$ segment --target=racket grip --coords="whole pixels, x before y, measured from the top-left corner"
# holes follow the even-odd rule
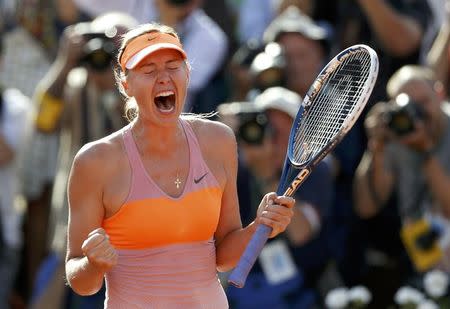
[[[237,265],[233,270],[228,278],[228,282],[234,286],[238,288],[242,288],[245,284],[245,282],[250,271],[268,239],[271,232],[272,228],[264,224],[260,224],[257,228],[246,248]]]

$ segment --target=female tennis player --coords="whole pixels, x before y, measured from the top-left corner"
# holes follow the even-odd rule
[[[130,120],[128,125],[109,136],[84,146],[75,157],[69,178],[68,192],[69,208],[66,272],[67,280],[74,291],[82,295],[93,294],[101,288],[104,278],[106,283],[105,308],[228,308],[227,300],[215,271],[227,271],[234,267],[257,226],[262,223],[272,227],[271,238],[285,230],[293,214],[294,199],[268,192],[262,200],[255,220],[243,229],[240,219],[236,188],[237,158],[236,142],[232,130],[223,124],[205,119],[199,116],[182,114],[190,73],[187,56],[174,29],[163,25],[146,24],[126,33],[118,57],[120,68],[117,75],[119,88],[127,98],[126,112]]]

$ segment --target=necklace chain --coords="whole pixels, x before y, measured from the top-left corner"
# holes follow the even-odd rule
[[[177,172],[177,176],[175,181],[174,182],[175,184],[177,189],[179,189],[181,184],[181,182],[179,178],[179,174]]]
[[[181,181],[179,176],[179,172],[177,172],[177,175],[175,180],[174,183],[177,189],[179,189],[181,187],[182,181]],[[131,134],[133,135],[134,140],[137,140],[138,139],[135,134],[136,133],[132,131],[134,130],[131,130]]]

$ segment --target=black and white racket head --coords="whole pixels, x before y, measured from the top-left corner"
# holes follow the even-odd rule
[[[377,78],[379,65],[376,52],[368,46],[360,44],[352,46],[344,50],[333,58],[322,70],[306,94],[292,126],[288,146],[288,157],[292,165],[301,168],[308,165],[313,161],[318,162],[329,153],[352,127],[362,112],[372,92]]]

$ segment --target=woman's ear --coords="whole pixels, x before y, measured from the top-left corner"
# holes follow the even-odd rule
[[[189,86],[190,80],[190,75],[191,71],[190,68],[188,68],[187,73],[187,77],[186,88],[190,87]]]
[[[131,97],[133,96],[130,89],[128,84],[126,80],[124,79],[122,79],[121,82],[124,92],[128,95],[127,96]]]

